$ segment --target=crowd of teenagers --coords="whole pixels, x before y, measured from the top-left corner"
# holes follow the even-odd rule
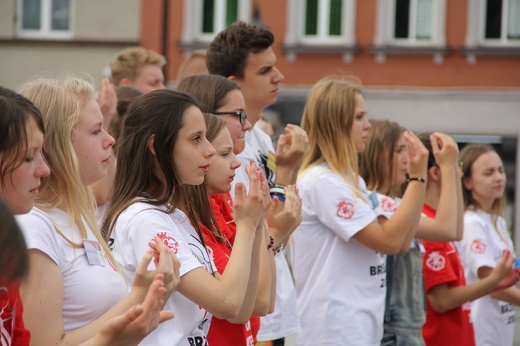
[[[327,76],[316,83],[308,94],[300,126],[287,124],[275,144],[258,126],[265,108],[275,103],[283,74],[277,69],[273,34],[266,29],[239,21],[217,35],[206,51],[197,51],[183,63],[174,89],[166,89],[163,73],[164,57],[143,47],[123,50],[110,65],[111,79],[105,78],[98,93],[91,82],[74,76],[38,79],[25,83],[16,91],[0,88],[0,345],[154,345],[219,346],[282,345],[290,335],[297,345],[513,345],[515,306],[520,304],[519,269],[514,268],[515,252],[504,218],[506,178],[502,161],[491,145],[471,143],[461,149],[449,135],[435,132],[416,135],[393,121],[368,119],[360,81],[353,77]]]

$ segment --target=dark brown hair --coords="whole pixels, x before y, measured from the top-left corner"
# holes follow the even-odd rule
[[[157,206],[163,205],[168,206],[167,212],[172,213],[177,207],[185,211],[201,237],[197,214],[191,209],[192,204],[183,186],[173,158],[174,147],[180,130],[183,126],[185,113],[192,106],[198,107],[198,102],[190,96],[184,93],[167,89],[154,91],[140,97],[131,104],[121,133],[116,172],[113,188],[112,202],[102,227],[103,236],[108,240],[117,219],[121,212],[135,202],[135,198],[141,197],[146,203]],[[153,137],[153,145],[154,155],[149,147],[149,142]]]
[[[0,218],[1,222],[0,229],[0,283],[11,283],[23,278],[28,273],[29,263],[28,253],[24,238],[12,212],[4,201],[0,199]]]
[[[212,113],[223,106],[229,93],[234,90],[240,90],[239,86],[234,82],[220,75],[196,75],[185,78],[181,81],[177,87],[177,90],[192,95],[200,104],[202,112]]]
[[[210,200],[210,196],[206,182],[205,180],[202,185],[190,185],[184,186],[188,194],[194,197],[190,198],[193,202],[193,209],[197,212],[199,221],[203,225],[209,229],[216,239],[220,242],[225,242],[225,238],[222,233],[216,220],[215,215]],[[217,116],[209,113],[204,113],[204,117],[207,132],[206,135],[208,141],[213,142],[223,129],[227,127],[226,122]]]
[[[23,96],[9,89],[0,86],[0,182],[3,187],[5,183],[4,178],[9,172],[14,170],[23,162],[23,158],[28,145],[28,136],[26,128],[29,119],[34,119],[41,132],[44,133],[44,124],[42,116],[40,112],[32,102]]]
[[[274,35],[267,29],[263,27],[245,23],[246,22],[238,22],[229,26],[218,34],[213,40],[210,45],[207,52],[207,59],[206,63],[210,74],[214,74],[221,75],[225,77],[234,76],[240,79],[244,78],[244,71],[249,53],[260,53],[272,46],[274,39]]]
[[[114,149],[117,154],[117,149],[118,141],[123,123],[130,105],[133,101],[143,94],[140,90],[130,86],[116,86],[115,90],[117,97],[117,115],[112,121],[109,128],[110,135],[115,139],[116,143]]]

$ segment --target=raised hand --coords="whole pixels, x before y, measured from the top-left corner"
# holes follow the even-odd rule
[[[143,292],[146,292],[157,274],[162,274],[163,276],[164,285],[167,287],[167,291],[171,294],[173,291],[171,288],[175,289],[180,281],[178,269],[180,265],[178,260],[174,254],[157,236],[154,242],[149,242],[150,249],[146,252],[141,261],[136,269],[134,279],[132,285],[132,290],[144,295]],[[156,269],[152,270],[147,269],[153,258],[155,261]]]
[[[441,133],[434,133],[430,136],[430,140],[432,147],[433,154],[437,163],[441,169],[445,166],[453,165],[457,165],[458,159],[459,149],[457,143],[449,136],[445,134]]]
[[[103,78],[101,88],[101,92],[97,92],[96,98],[101,110],[104,119],[104,123],[103,128],[108,129],[114,117],[117,116],[117,107],[118,101],[117,96],[114,85],[113,86],[107,78]]]
[[[514,261],[513,257],[508,250],[503,250],[501,259],[493,269],[490,274],[490,276],[495,276],[499,280],[497,285],[495,286],[495,290],[507,288],[515,284],[520,278],[518,270],[511,267]]]
[[[269,192],[269,188],[264,175],[260,168],[255,166],[253,162],[245,168],[250,180],[250,189],[248,193],[246,190],[245,185],[239,182],[235,187],[235,198],[233,204],[233,211],[235,222],[238,226],[239,223],[247,223],[246,228],[252,228],[252,230],[256,230],[258,225],[265,215],[266,212],[269,207],[270,200],[266,196]]]
[[[419,177],[425,179],[427,178],[427,169],[428,151],[416,135],[408,131],[404,132],[404,136],[409,145],[408,156],[409,169],[409,173],[410,177]]]
[[[166,246],[158,236],[155,236],[155,239],[148,244],[154,251],[154,263],[156,267],[160,272],[164,268],[169,268],[168,262],[171,258],[173,265],[173,278],[167,278],[163,281],[166,289],[163,299],[166,301],[169,297],[175,291],[177,287],[180,282],[180,275],[179,271],[181,263],[171,249]],[[164,260],[165,264],[161,264],[161,253]]]
[[[293,182],[306,154],[309,152],[309,144],[307,134],[303,129],[296,125],[288,124],[285,128],[285,133],[280,136],[277,144],[277,148],[275,156],[277,180],[277,182],[286,185]]]
[[[132,307],[128,311],[123,314],[113,318],[106,323],[93,338],[86,342],[80,345],[85,346],[94,345],[98,346],[102,345],[119,346],[136,345],[147,335],[151,332],[161,323],[174,317],[174,312],[167,310],[161,311],[164,304],[163,297],[166,290],[164,286],[162,274],[157,274],[149,288],[143,303]]]

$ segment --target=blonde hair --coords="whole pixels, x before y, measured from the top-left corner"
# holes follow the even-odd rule
[[[91,188],[83,184],[78,164],[78,160],[72,142],[72,138],[77,126],[81,109],[85,102],[96,94],[92,84],[84,80],[73,77],[68,77],[62,80],[54,79],[41,79],[30,82],[21,87],[20,93],[34,103],[37,108],[41,111],[46,129],[44,151],[45,158],[51,170],[51,174],[42,183],[39,196],[35,201],[35,205],[43,209],[58,208],[65,210],[73,222],[78,228],[82,238],[87,238],[87,227],[91,229],[106,254],[115,266],[116,262],[102,237],[96,219],[95,200]],[[55,226],[57,231],[68,243],[77,248],[82,248],[83,244],[76,244]]]
[[[352,125],[355,116],[356,96],[362,94],[360,81],[356,79],[330,76],[322,79],[314,85],[309,94],[303,114],[301,126],[307,133],[309,141],[310,150],[303,162],[300,173],[312,166],[326,162],[331,171],[341,176],[358,197],[362,196],[358,180],[359,176],[358,165],[358,154],[351,136]]]
[[[166,64],[165,57],[151,50],[141,47],[130,47],[119,52],[114,61],[110,63],[111,75],[111,82],[116,86],[120,84],[121,80],[126,78],[132,82],[136,80],[142,68],[147,65],[155,65],[161,68]]]

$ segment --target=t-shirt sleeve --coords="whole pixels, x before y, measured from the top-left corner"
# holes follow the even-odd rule
[[[482,221],[474,217],[464,218],[464,234],[463,238],[459,243],[464,265],[468,271],[478,276],[478,269],[483,266],[494,268],[496,265],[501,253],[496,251],[492,246],[492,242],[488,234]]]
[[[313,204],[307,210],[313,209],[320,222],[336,233],[338,236],[347,241],[354,235],[375,220],[376,216],[371,205],[355,195],[349,186],[338,176],[334,174],[324,174],[317,178],[310,189],[308,198],[303,199]]]
[[[425,290],[427,292],[433,287],[438,285],[457,281],[457,276],[450,262],[446,248],[437,244],[432,244],[432,242],[424,242],[425,252],[423,259],[423,270]]]
[[[181,263],[180,270],[180,277],[194,269],[201,266],[201,264],[192,253],[188,244],[179,229],[167,214],[156,210],[147,210],[136,214],[132,221],[128,224],[126,232],[129,232],[131,245],[138,261],[140,261],[149,248],[148,242],[153,241],[156,235],[174,252]]]
[[[399,205],[399,200],[393,199],[387,196],[378,193],[377,196],[378,205],[377,206],[374,210],[377,216],[383,216],[387,219],[390,219],[393,215],[397,209]]]
[[[32,213],[17,216],[16,218],[24,235],[24,236],[28,249],[36,249],[48,255],[60,268],[62,264],[60,260],[64,258],[63,251],[63,242],[57,237],[61,237],[56,230],[50,221],[43,216],[33,211]]]

